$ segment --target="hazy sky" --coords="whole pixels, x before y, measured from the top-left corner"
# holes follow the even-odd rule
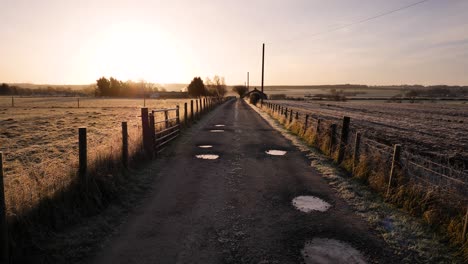
[[[149,0],[0,0],[0,82],[20,82],[81,84],[92,83],[101,76],[114,76],[120,79],[144,80],[162,83],[187,83],[195,76],[207,77],[216,74],[224,76],[228,84],[243,84],[250,70],[251,84],[259,85],[261,69],[261,43],[266,42],[265,84],[324,84],[337,83],[392,84],[414,83],[429,84],[468,84],[468,0],[432,0],[387,16],[330,33],[316,36],[317,32],[322,32],[413,3],[419,0],[236,0],[169,0],[165,1]]]

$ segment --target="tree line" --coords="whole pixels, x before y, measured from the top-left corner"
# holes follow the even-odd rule
[[[212,79],[206,78],[205,82],[199,77],[195,77],[188,86],[187,89],[189,96],[194,97],[206,96],[223,97],[227,94],[227,86],[223,77],[216,75]]]
[[[118,97],[140,97],[147,96],[150,94],[160,92],[166,92],[166,88],[159,87],[155,84],[142,81],[139,82],[129,81],[124,82],[112,77],[108,78],[102,77],[96,81],[96,85],[95,96]]]
[[[33,88],[25,88],[14,85],[10,85],[3,82],[0,86],[0,95],[15,96],[82,96],[89,95],[91,89],[74,90],[69,87],[50,87],[52,86]]]

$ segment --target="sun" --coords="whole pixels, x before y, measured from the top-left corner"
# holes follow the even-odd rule
[[[166,36],[162,31],[156,28],[151,28],[147,25],[143,23],[126,22],[114,24],[99,35],[94,42],[93,62],[92,71],[97,77],[102,76],[112,76],[121,80],[144,80],[152,82],[165,83],[175,82],[181,79],[185,72],[184,63],[177,52],[176,44],[172,43],[170,37]]]

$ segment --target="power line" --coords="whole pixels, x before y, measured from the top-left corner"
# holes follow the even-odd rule
[[[407,9],[423,3],[431,0],[423,0],[395,9],[391,10],[360,20],[341,26],[328,30],[315,33],[307,36],[308,38],[315,37],[321,35],[330,33],[343,29],[359,24],[365,23],[369,21],[377,19],[381,17]],[[291,39],[289,41],[293,40],[295,39]]]

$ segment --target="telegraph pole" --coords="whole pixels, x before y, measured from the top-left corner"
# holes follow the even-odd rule
[[[261,91],[263,94],[264,88],[264,63],[265,49],[265,45],[263,42],[262,51],[262,72],[261,87]]]

